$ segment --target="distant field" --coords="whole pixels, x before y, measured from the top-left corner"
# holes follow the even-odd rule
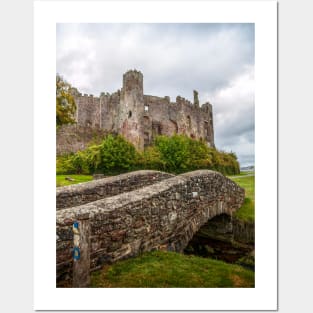
[[[91,287],[122,287],[141,288],[145,287],[156,288],[162,287],[166,288],[185,287],[202,287],[206,288],[223,287],[254,287],[254,272],[237,265],[227,263],[211,259],[194,256],[189,256],[173,252],[157,251],[153,251],[127,260],[121,261],[109,266],[105,266],[102,270],[92,273],[91,280]]]
[[[254,221],[255,215],[255,179],[254,172],[245,172],[238,176],[230,176],[228,177],[245,189],[245,200],[243,205],[234,215],[240,219],[248,221]]]
[[[253,174],[254,176],[254,171],[241,171],[239,175],[241,176],[252,175]]]
[[[56,175],[56,185],[57,187],[70,185],[85,182],[90,181],[94,178],[90,175]],[[65,178],[69,178],[74,180],[68,180]]]

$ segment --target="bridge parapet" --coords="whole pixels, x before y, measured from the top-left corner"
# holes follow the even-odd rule
[[[106,263],[111,263],[121,259],[137,255],[138,253],[155,249],[163,249],[181,252],[202,225],[215,216],[223,213],[230,215],[242,205],[244,200],[244,190],[235,183],[221,174],[213,171],[201,170],[169,178],[155,184],[132,191],[78,206],[57,211],[57,280],[71,279],[72,259],[71,261],[72,224],[77,214],[89,213],[91,230],[90,247],[91,270],[96,270]]]
[[[150,170],[142,170],[100,179],[84,183],[76,184],[57,188],[56,195],[56,202],[57,210],[65,208],[72,207],[98,200],[104,198],[131,191],[163,180],[175,176],[171,174],[163,172]]]

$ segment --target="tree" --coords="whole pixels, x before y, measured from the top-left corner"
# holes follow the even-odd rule
[[[160,153],[161,161],[165,162],[167,170],[172,171],[180,171],[184,170],[188,167],[187,163],[189,158],[188,143],[188,138],[184,136],[180,135],[175,135],[171,137],[163,136],[159,136],[155,139],[155,143],[156,147]]]
[[[113,172],[115,171],[119,172],[121,171],[130,170],[136,162],[138,158],[138,154],[134,146],[121,136],[120,135],[114,136],[109,134],[105,139],[100,146],[100,161],[97,165],[98,169],[103,173]]]
[[[71,93],[71,85],[64,80],[61,76],[57,74],[56,77],[56,122],[57,126],[59,126],[65,124],[71,124],[75,123],[75,120],[74,115],[76,111],[76,106],[74,98],[72,94]]]

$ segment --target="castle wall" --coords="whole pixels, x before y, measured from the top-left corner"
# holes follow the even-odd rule
[[[151,121],[152,130],[146,129],[145,132],[151,132],[151,139],[155,138],[155,132],[152,123],[160,125],[161,134],[164,135],[170,136],[176,133],[180,134],[184,134],[192,138],[207,140],[212,145],[214,145],[213,135],[209,136],[213,131],[213,124],[210,123],[210,113],[212,112],[212,108],[205,109],[207,107],[201,108],[196,106],[189,101],[179,96],[176,98],[176,102],[170,102],[169,96],[164,98],[148,95],[144,95],[144,103],[149,109],[145,114]]]
[[[169,123],[168,124],[169,115],[168,110],[169,112],[169,99],[164,97],[159,97],[148,95],[144,95],[144,104],[147,111],[144,112],[145,120],[149,119],[149,122],[146,122],[144,132],[149,134],[149,144],[159,135],[171,135],[175,133],[173,128],[171,132],[168,127]]]
[[[208,102],[206,102],[206,103],[202,105],[202,110],[207,113],[206,114],[204,119],[203,122],[206,123],[206,126],[204,130],[204,137],[213,147],[214,145],[214,133],[213,118],[213,114],[212,105]]]
[[[57,144],[56,147],[56,151],[57,155],[63,155],[77,152],[86,149],[91,142],[99,144],[105,137],[109,133],[104,129],[95,128],[89,127],[81,126],[77,124],[71,125],[64,125],[57,129],[56,136],[56,140]]]
[[[100,129],[110,132],[119,133],[130,142],[134,144],[137,149],[141,150],[152,143],[154,139],[157,135],[164,135],[171,136],[176,133],[185,135],[195,139],[202,139],[208,142],[212,146],[214,146],[214,135],[212,105],[207,102],[199,108],[197,91],[194,91],[195,99],[195,104],[179,96],[176,98],[176,102],[171,102],[169,97],[160,97],[149,95],[144,95],[143,88],[143,76],[141,72],[134,70],[126,72],[123,76],[123,85],[121,90],[111,94],[103,93],[98,98],[91,95],[81,95],[76,88],[72,88],[77,107],[76,118],[77,125],[80,129],[85,128]],[[66,132],[58,132],[64,135],[62,141],[73,140],[74,135],[66,137]],[[74,144],[76,150],[78,146],[85,147],[87,143]],[[62,149],[57,149],[57,151],[62,151]]]
[[[95,128],[99,128],[100,126],[100,98],[85,94],[84,96],[77,96],[75,97],[75,101],[77,108],[77,124],[81,126],[85,126]]]
[[[117,120],[118,114],[118,109],[120,101],[120,92],[117,92],[110,95],[108,94],[104,95],[103,93],[100,97],[100,128],[105,129],[110,132],[117,132],[118,130]]]

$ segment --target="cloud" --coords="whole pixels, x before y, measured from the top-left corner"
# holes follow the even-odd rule
[[[214,118],[215,140],[217,147],[222,147],[227,151],[231,150],[237,153],[237,154],[243,166],[248,164],[246,162],[250,161],[254,163],[254,131],[255,127],[254,118],[255,111],[254,100],[254,66],[248,66],[242,74],[238,75],[228,86],[218,90],[213,94],[211,99],[214,104]]]
[[[57,72],[83,93],[98,95],[103,91],[108,92],[113,92],[122,87],[122,75],[129,69],[135,69],[141,70],[144,76],[144,93],[162,96],[168,95],[173,100],[179,95],[192,100],[194,89],[198,90],[201,103],[208,101],[212,102],[214,114],[215,138],[217,148],[236,152],[241,162],[246,164],[246,160],[253,160],[254,150],[254,24],[57,24]]]

